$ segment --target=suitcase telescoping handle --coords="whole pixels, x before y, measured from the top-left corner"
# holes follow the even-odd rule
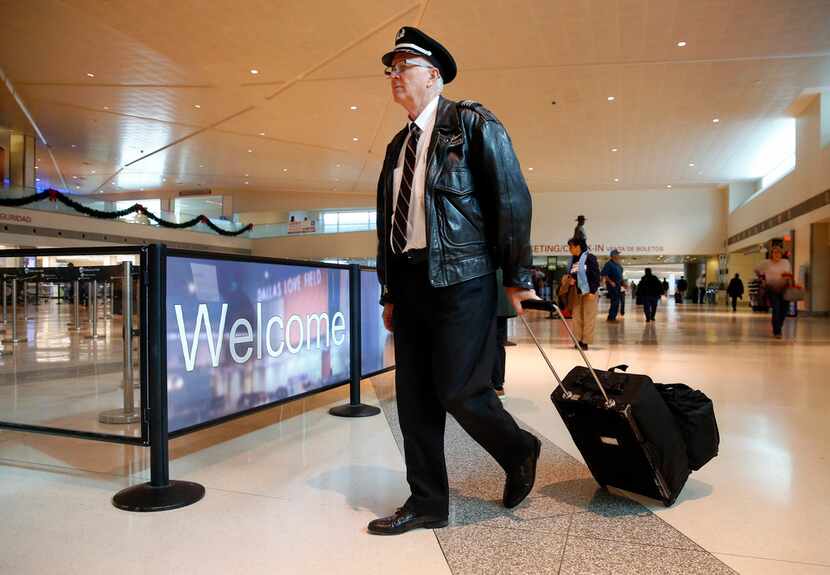
[[[555,312],[561,320],[576,348],[579,352],[603,396],[605,400],[605,405],[608,409],[614,407],[615,403],[607,394],[588,358],[563,315],[560,308],[552,302],[545,300],[524,300],[522,303],[522,308],[542,311]],[[523,315],[520,315],[521,320],[543,357],[558,383],[563,389],[566,399],[572,397],[571,392],[567,390],[544,350]]]

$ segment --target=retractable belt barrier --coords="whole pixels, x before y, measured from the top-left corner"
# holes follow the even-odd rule
[[[374,270],[352,265],[247,257],[169,249],[161,245],[74,249],[29,249],[0,251],[0,259],[37,256],[131,255],[141,260],[138,266],[128,261],[112,266],[42,267],[0,267],[3,312],[1,329],[6,331],[3,352],[36,350],[36,344],[24,345],[27,333],[19,333],[18,296],[23,288],[24,318],[28,316],[28,286],[35,284],[35,305],[41,305],[40,285],[58,286],[58,300],[71,299],[71,321],[66,324],[71,333],[81,336],[83,292],[86,287],[88,333],[82,338],[89,346],[110,344],[108,327],[99,334],[99,320],[108,320],[119,295],[123,342],[122,407],[99,412],[94,432],[0,420],[0,428],[150,447],[150,482],[120,490],[111,501],[118,508],[131,511],[156,511],[173,509],[194,503],[204,497],[204,486],[169,479],[169,439],[288,401],[349,384],[349,403],[330,409],[332,415],[351,417],[373,416],[381,411],[360,401],[360,379],[394,368],[387,332],[383,328],[377,280]],[[138,340],[138,382],[135,377],[134,338]],[[119,426],[123,432],[108,433],[109,426]],[[139,387],[140,405],[136,405],[134,387]],[[53,299],[54,287],[50,287],[46,299]],[[103,300],[104,314],[99,313],[99,300]]]

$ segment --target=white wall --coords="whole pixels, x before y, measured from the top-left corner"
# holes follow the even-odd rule
[[[553,193],[533,195],[533,217],[531,240],[536,255],[567,253],[565,243],[573,234],[576,215],[583,214],[587,219],[585,226],[589,243],[595,251],[607,251],[616,246],[628,255],[646,254],[697,255],[723,253],[726,235],[727,193],[722,189],[712,188],[670,189],[668,190],[622,190],[581,193]]]
[[[252,255],[266,257],[318,260],[328,258],[354,258],[359,259],[376,257],[377,245],[377,237],[375,229],[370,231],[281,237],[252,240]]]
[[[271,194],[259,192],[232,192],[234,210],[242,222],[256,224],[288,222],[288,212],[293,211],[315,210],[338,208],[359,208],[374,209],[376,205],[376,199],[374,195],[369,196],[365,195],[344,193],[278,192]]]
[[[796,168],[788,175],[762,193],[731,213],[728,218],[728,236],[732,236],[821,192],[830,189],[830,145],[821,143],[822,116],[830,117],[830,99],[816,96],[797,119],[796,128]],[[790,229],[802,228],[807,224],[825,219],[830,215],[826,207],[783,224],[758,235],[729,246],[731,251],[781,235]],[[822,105],[826,106],[822,112]]]

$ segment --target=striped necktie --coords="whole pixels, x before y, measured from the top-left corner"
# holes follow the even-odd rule
[[[421,130],[413,121],[409,128],[410,133],[405,153],[402,177],[394,214],[393,222],[392,243],[395,253],[403,253],[407,242],[407,231],[408,219],[416,159],[416,151]]]

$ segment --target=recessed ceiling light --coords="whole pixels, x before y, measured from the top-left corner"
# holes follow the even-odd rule
[[[289,170],[287,168],[282,168],[284,169],[281,171],[286,172]]]
[[[40,178],[36,178],[36,182],[40,182]]]
[[[37,170],[40,168],[37,166],[36,165],[34,169]]]
[[[248,153],[252,153],[253,151],[253,149],[248,149],[247,151]]]
[[[77,147],[76,144],[71,144],[71,148],[75,148]]]
[[[244,184],[247,185],[250,183],[247,181],[245,181]]]
[[[78,179],[78,176],[74,175],[73,176],[72,175],[73,179]]]
[[[167,182],[167,178],[163,178],[163,182],[167,183],[165,182]]]
[[[104,106],[103,108],[106,112],[107,111],[110,109],[108,106]]]
[[[249,175],[250,174],[246,173],[245,172],[244,177],[249,177]]]
[[[350,106],[350,110],[355,111],[356,111],[360,108],[357,107],[359,106],[354,105]]]
[[[92,78],[96,77],[95,76],[95,74],[93,73],[86,73],[87,77]]]
[[[690,166],[688,167],[694,167],[695,165],[695,163],[694,162],[690,162],[688,165]]]
[[[336,167],[339,168],[341,167],[341,164],[336,164]]]
[[[713,118],[712,122],[715,123],[719,123],[720,121],[720,119],[718,118]]]
[[[614,182],[619,182],[619,178],[614,178]]]
[[[353,141],[356,142],[360,141],[359,140],[359,138],[357,137],[353,137]]]
[[[95,174],[96,172],[95,170],[91,170],[91,174]]]
[[[615,96],[609,96],[608,95],[607,99],[610,103],[611,102],[615,100]]]
[[[533,167],[529,167],[528,169],[529,171],[533,171],[534,169]]]
[[[259,74],[259,70],[257,69],[250,69],[250,73],[253,75],[255,75]]]
[[[260,131],[259,136],[265,136],[266,134],[265,132],[261,132]]]
[[[679,47],[684,47],[688,44],[684,41],[678,41],[676,45]]]
[[[611,148],[611,152],[617,152],[618,150],[618,148],[614,147],[616,148]]]
[[[78,185],[74,186],[77,188],[75,189],[80,189],[80,186]]]
[[[668,188],[666,189],[671,189],[672,187],[672,185],[670,184],[666,186]]]
[[[201,108],[201,105],[197,104],[194,104],[194,108],[199,109]]]
[[[205,166],[200,164],[199,167],[202,168]]]

